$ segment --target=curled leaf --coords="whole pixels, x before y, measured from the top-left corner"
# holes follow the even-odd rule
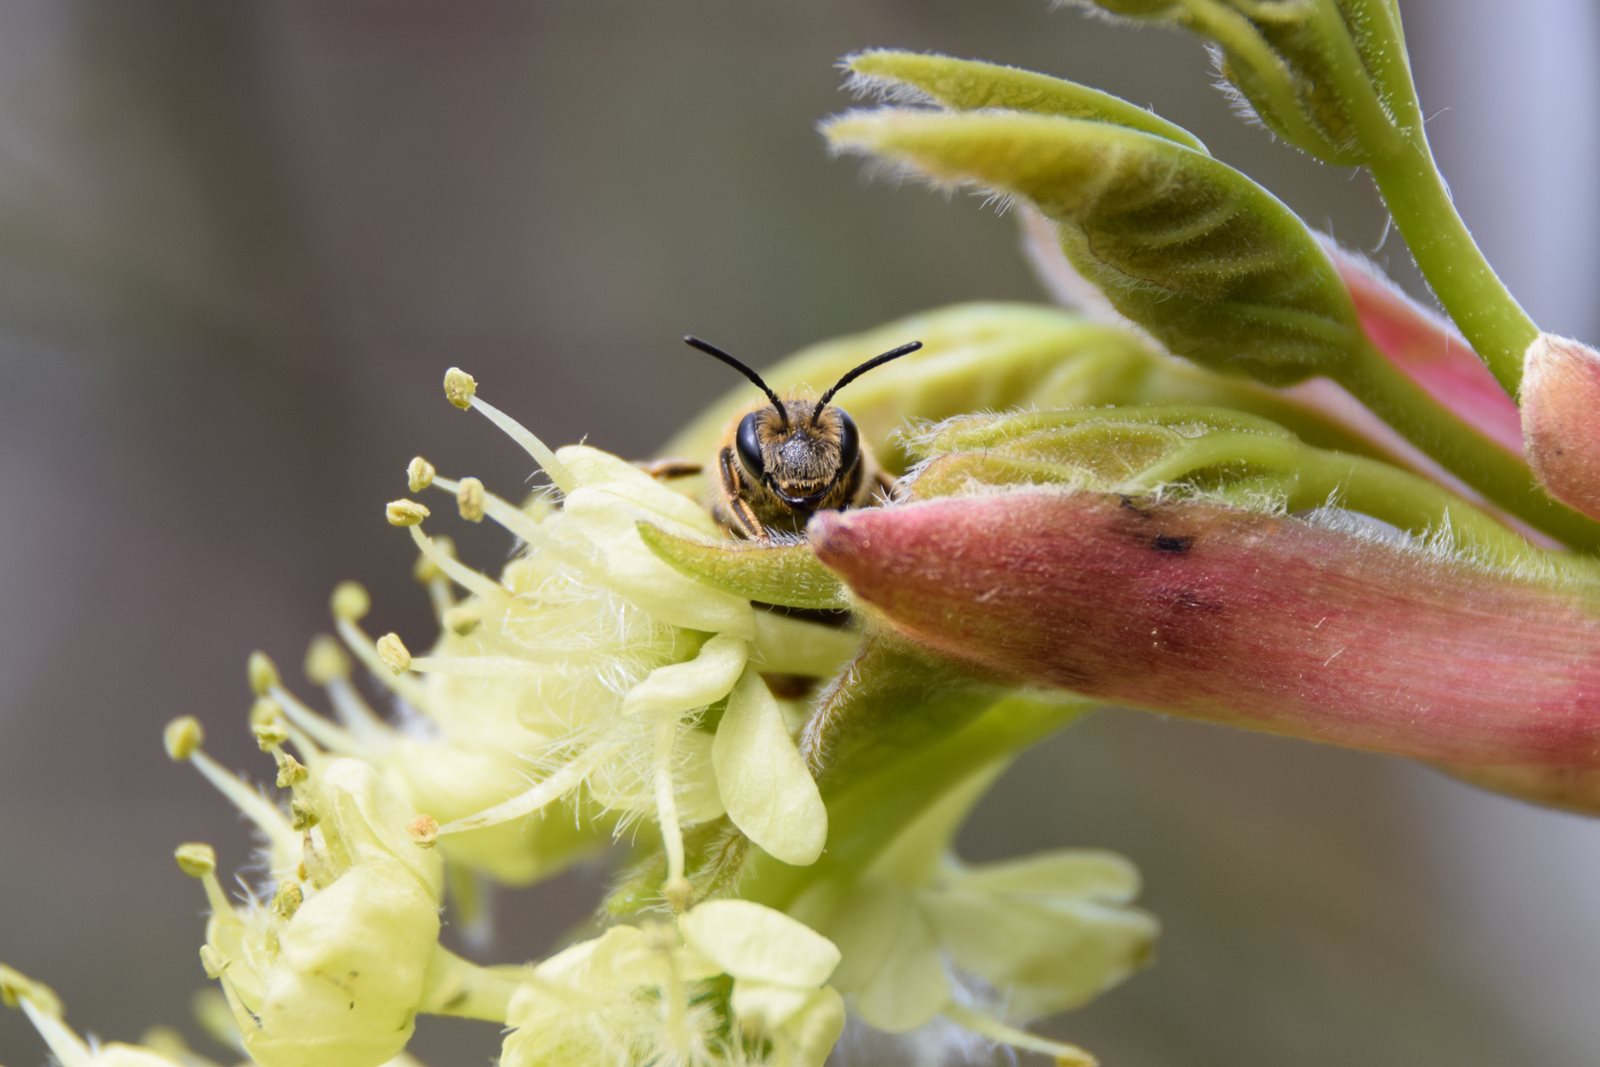
[[[1001,109],[1100,121],[1158,136],[1203,153],[1205,145],[1190,132],[1146,110],[1110,94],[1069,81],[1018,68],[939,55],[890,50],[873,50],[846,58],[845,65],[853,74],[850,87],[859,91],[876,92],[898,101],[909,94],[920,94],[951,110]]]
[[[640,537],[659,557],[681,573],[713,587],[756,602],[803,609],[838,610],[849,608],[850,598],[838,578],[819,563],[806,543],[707,541],[680,536],[643,521],[638,527]]]
[[[1027,198],[1055,223],[1064,254],[1119,310],[1175,352],[1217,369],[1246,373],[1270,384],[1287,385],[1319,373],[1335,376],[1362,343],[1352,305],[1329,259],[1298,217],[1264,189],[1216,159],[1166,139],[1102,122],[1014,112],[944,113],[885,109],[846,115],[827,123],[825,132],[837,150],[870,153],[912,166],[937,181],[967,183]]]

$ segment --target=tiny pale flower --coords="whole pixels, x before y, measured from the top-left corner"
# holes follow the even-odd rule
[[[788,916],[749,901],[715,900],[681,913],[677,925],[614,926],[597,938],[574,945],[538,965],[512,999],[508,1022],[515,1028],[504,1044],[501,1067],[555,1067],[570,1064],[650,1064],[666,1067],[820,1067],[844,1028],[844,1006],[839,994],[825,984],[840,959],[838,950],[827,940]]]

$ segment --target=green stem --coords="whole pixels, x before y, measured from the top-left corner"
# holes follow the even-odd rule
[[[1491,372],[1512,396],[1518,395],[1525,351],[1538,335],[1538,328],[1493,271],[1456,211],[1423,135],[1419,129],[1402,150],[1368,163],[1374,180],[1413,256],[1433,292]]]
[[[506,1023],[510,999],[520,983],[521,968],[485,968],[460,957],[437,945],[427,967],[420,1010],[426,1013]]]
[[[1413,444],[1507,512],[1572,547],[1590,550],[1600,548],[1600,525],[1551,499],[1533,478],[1523,458],[1501,447],[1444,407],[1436,399],[1369,347],[1362,356],[1345,362],[1337,381]]]
[[[803,868],[786,866],[753,849],[741,877],[740,896],[780,909],[788,908],[801,891],[824,880],[845,883],[859,875],[905,827],[954,785],[985,766],[1021,751],[1084,714],[1092,706],[1086,702],[1048,702],[1014,696],[1000,701],[973,721],[910,758],[893,765],[828,799],[830,837],[828,849],[816,864]]]

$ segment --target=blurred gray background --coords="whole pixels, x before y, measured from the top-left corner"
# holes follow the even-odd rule
[[[544,437],[644,456],[730,378],[676,341],[694,330],[762,365],[803,344],[950,300],[1042,297],[1014,248],[1013,226],[973,202],[862,182],[856,163],[829,161],[812,124],[847,103],[832,63],[847,51],[887,44],[981,57],[1066,75],[1157,107],[1349,245],[1379,248],[1383,219],[1365,178],[1316,166],[1230,118],[1197,43],[1176,35],[1115,29],[1037,0],[873,0],[508,3],[6,0],[0,22],[0,958],[57,987],[79,1027],[127,1040],[155,1021],[184,1024],[200,975],[201,893],[169,860],[179,840],[214,840],[228,868],[246,859],[243,827],[194,773],[164,761],[158,731],[170,715],[201,715],[224,762],[264,774],[243,727],[245,654],[262,646],[292,675],[336,579],[365,580],[375,592],[374,631],[428,632],[409,542],[381,520],[414,452],[510,491],[528,471],[518,453],[479,421],[456,417],[438,394],[442,368],[458,363]],[[1053,1029],[1098,1051],[1109,1067],[1593,1064],[1600,1042],[1600,824],[1520,807],[1402,763],[1128,714],[1105,714],[1029,755],[983,807],[963,840],[975,859],[1073,843],[1117,848],[1140,864],[1165,931],[1158,966]],[[1465,216],[1524,302],[1547,329],[1597,338],[1600,11],[1588,0],[1403,0],[1430,130]],[[502,959],[532,958],[593,903],[598,872],[502,901]],[[499,1041],[491,1026],[424,1021],[416,1049],[435,1066],[486,1063]],[[40,1064],[43,1052],[17,1013],[0,1013],[0,1062]],[[468,555],[491,564],[506,547],[488,535],[464,538]],[[1410,278],[1394,239],[1377,254]]]

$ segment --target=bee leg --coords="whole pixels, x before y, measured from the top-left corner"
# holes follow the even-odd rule
[[[650,461],[636,461],[635,465],[652,477],[662,481],[666,481],[700,474],[704,468],[702,464],[687,460],[674,458],[667,458]]]
[[[722,498],[712,510],[714,518],[733,534],[749,539],[762,540],[769,539],[770,535],[764,526],[755,516],[746,499],[746,484],[731,447],[726,447],[720,450],[718,458],[718,473]]]

